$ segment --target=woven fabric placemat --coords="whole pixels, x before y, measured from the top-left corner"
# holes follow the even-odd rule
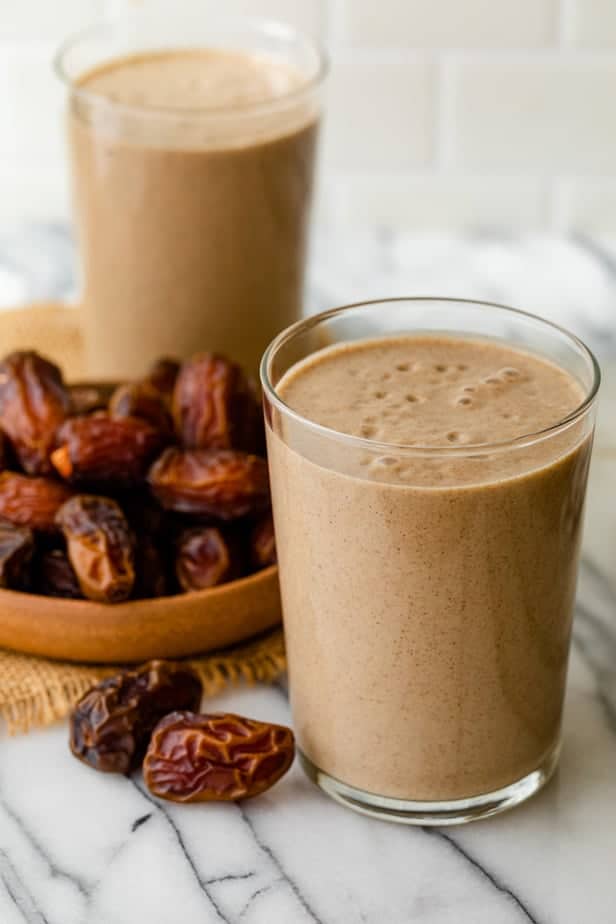
[[[27,732],[31,728],[45,726],[65,717],[83,694],[102,678],[118,673],[122,668],[110,666],[82,665],[43,659],[0,649],[0,718],[5,722],[9,733]],[[212,696],[229,686],[241,683],[272,683],[285,671],[286,663],[283,635],[279,628],[245,644],[186,660],[198,673],[202,681],[205,696]]]

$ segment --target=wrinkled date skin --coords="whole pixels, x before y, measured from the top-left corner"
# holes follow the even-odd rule
[[[55,519],[66,540],[69,560],[76,574],[82,592],[88,599],[105,603],[116,603],[130,598],[135,580],[133,537],[126,519],[118,504],[110,499],[93,495],[76,495],[59,509]]]
[[[175,384],[172,407],[177,433],[185,449],[233,449],[254,452],[260,450],[262,429],[261,412],[253,390],[240,367],[221,356],[204,352],[195,356],[183,364]]]
[[[253,529],[251,536],[251,562],[254,567],[258,569],[267,567],[276,563],[277,559],[275,538],[273,518],[271,512],[267,512],[257,523]]]
[[[127,383],[89,382],[66,384],[57,365],[33,351],[17,351],[0,361],[0,525],[5,522],[4,550],[0,549],[0,585],[53,597],[111,603],[153,599],[181,592],[206,590],[266,566],[275,556],[262,416],[253,384],[236,363],[214,353],[200,353],[183,362],[163,356],[141,379]]]
[[[17,526],[25,526],[37,531],[48,532],[57,532],[58,528],[55,522],[55,517],[59,509],[71,496],[73,492],[66,486],[50,478],[42,477],[30,477],[6,471],[0,474],[0,516]]]
[[[269,481],[266,461],[260,457],[230,450],[181,450],[169,447],[151,468],[148,474],[148,481],[155,497],[164,508],[175,512],[210,517],[226,521],[261,512],[269,506]]]
[[[70,398],[59,367],[32,351],[19,351],[8,355],[0,364],[0,426],[10,441],[22,467],[26,473],[33,475],[47,474],[52,470],[49,458],[57,429],[70,412]]]
[[[177,579],[181,587],[186,591],[206,589],[223,583],[232,579],[239,574],[240,566],[233,548],[218,528],[212,527],[189,529],[182,533],[178,541],[175,566]]]
[[[112,418],[117,419],[132,417],[144,420],[161,433],[167,443],[173,439],[173,422],[164,397],[160,393],[147,383],[130,383],[119,387],[114,391],[109,404],[109,411]]]
[[[161,720],[154,730],[144,761],[144,780],[149,789],[155,796],[176,802],[237,801],[253,797],[269,789],[291,766],[294,756],[294,735],[289,728],[229,714],[198,715],[188,712],[176,712]]]
[[[78,417],[67,420],[57,433],[57,449],[51,454],[51,460],[58,473],[69,482],[96,483],[111,481],[118,483],[130,484],[142,479],[149,463],[162,446],[161,435],[157,430],[144,421],[133,418],[113,419],[106,415]]]
[[[27,589],[30,583],[30,569],[34,548],[34,537],[31,529],[0,523],[0,588]]]
[[[42,594],[53,597],[78,599],[83,597],[77,577],[65,551],[61,549],[45,550],[41,555],[38,566],[37,589]]]
[[[70,718],[70,749],[76,757],[95,769],[103,772],[128,774],[140,765],[154,727],[162,717],[177,709],[199,709],[202,693],[202,685],[197,675],[187,666],[156,660],[146,663],[138,668],[104,680],[90,690],[77,704]]]

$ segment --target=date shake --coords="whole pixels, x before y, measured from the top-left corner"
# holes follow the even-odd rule
[[[482,798],[539,774],[549,775],[557,759],[584,497],[591,443],[589,421],[576,417],[558,433],[548,430],[575,413],[587,396],[581,380],[540,355],[485,338],[428,333],[382,337],[328,346],[291,365],[274,387],[280,404],[268,406],[268,441],[294,722],[309,772],[340,798],[340,783],[359,791],[342,798],[370,807],[372,796],[423,804]]]
[[[316,62],[296,67],[289,56],[215,47],[165,49],[165,35],[160,37],[161,49],[115,56],[73,76],[69,117],[75,207],[83,270],[83,299],[89,372],[93,377],[138,377],[155,357],[172,353],[183,357],[202,348],[226,353],[255,374],[264,348],[278,331],[300,315],[306,243],[319,112],[314,87]]]

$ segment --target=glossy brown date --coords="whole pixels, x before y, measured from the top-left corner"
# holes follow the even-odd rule
[[[261,412],[253,390],[240,367],[221,356],[209,352],[196,355],[182,365],[174,387],[172,408],[177,433],[185,449],[233,449],[254,452],[260,448]]]
[[[55,517],[59,508],[72,496],[72,491],[66,486],[50,478],[42,477],[30,477],[6,471],[0,474],[0,516],[17,526],[22,526],[44,532],[58,532]]]
[[[164,508],[175,512],[210,517],[226,521],[257,513],[267,508],[269,504],[269,482],[267,464],[263,458],[231,450],[181,450],[169,447],[151,468],[148,474],[148,481],[155,497]]]
[[[20,351],[9,354],[0,364],[0,426],[10,441],[21,466],[26,473],[34,475],[48,474],[52,470],[49,457],[54,441],[56,430],[70,412],[70,399],[59,368],[33,351]]]
[[[116,603],[128,598],[131,594],[135,580],[133,538],[127,521],[118,504],[110,499],[93,495],[76,495],[59,509],[55,519],[66,540],[69,560],[76,574],[82,593],[91,600],[106,603]]]
[[[162,719],[154,730],[146,755],[143,769],[145,782],[151,792],[158,797],[177,802],[236,801],[253,797],[270,788],[291,766],[294,756],[294,735],[289,728],[229,714],[196,715],[190,712],[176,712]]]
[[[34,548],[34,536],[30,529],[23,527],[16,527],[10,524],[0,523],[0,588],[21,589],[27,589],[30,583],[30,569]]]
[[[132,418],[114,419],[106,415],[78,417],[67,420],[57,432],[57,448],[51,455],[51,460],[57,472],[69,482],[93,484],[110,481],[127,484],[133,483],[142,479],[149,463],[162,446],[161,433],[144,421]]]
[[[239,573],[239,564],[235,551],[219,529],[214,527],[203,527],[184,531],[178,540],[175,564],[176,575],[181,588],[186,591],[207,589],[230,580]]]
[[[153,728],[161,718],[176,709],[199,709],[202,693],[201,682],[193,670],[187,666],[156,660],[147,663],[138,668],[104,680],[90,690],[77,704],[70,718],[70,749],[75,756],[95,769],[104,772],[128,774],[141,764]]]
[[[119,419],[130,417],[137,418],[146,422],[159,431],[167,443],[173,439],[173,422],[164,397],[149,384],[139,382],[121,385],[114,391],[109,403],[109,413],[112,418]]]

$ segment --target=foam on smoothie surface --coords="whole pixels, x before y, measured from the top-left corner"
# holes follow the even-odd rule
[[[133,55],[111,61],[85,74],[80,81],[81,86],[118,103],[134,106],[172,109],[176,111],[241,106],[267,102],[285,95],[301,86],[302,79],[299,73],[272,58],[235,51],[206,48],[153,52],[141,55]]]
[[[475,445],[505,441],[536,432],[559,422],[581,404],[584,395],[581,385],[564,370],[536,356],[494,342],[450,337],[413,336],[362,341],[324,349],[291,369],[277,387],[285,403],[305,417],[336,431],[388,443],[432,447]]]

